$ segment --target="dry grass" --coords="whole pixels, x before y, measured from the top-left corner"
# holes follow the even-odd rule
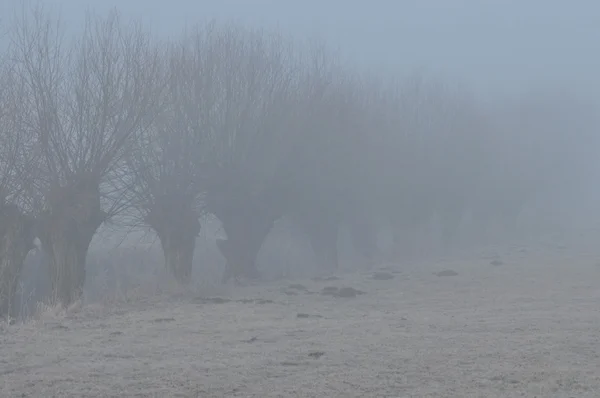
[[[63,309],[42,308],[33,322],[0,329],[0,396],[71,397],[465,397],[600,397],[600,289],[597,282],[600,276],[594,252],[551,247],[540,251],[514,250],[500,253],[502,266],[489,265],[494,256],[470,255],[458,261],[449,260],[402,267],[392,280],[375,280],[368,274],[348,274],[335,281],[296,280],[307,289],[282,282],[242,288],[220,296],[226,300],[205,300],[188,292],[149,299]],[[348,299],[318,294],[325,286],[352,287],[367,293]],[[433,272],[446,269],[457,271],[457,276],[437,277]]]

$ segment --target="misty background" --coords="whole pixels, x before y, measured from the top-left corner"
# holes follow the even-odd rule
[[[104,14],[114,7],[126,18],[141,19],[153,32],[163,37],[178,37],[183,29],[204,21],[233,22],[256,28],[275,29],[300,41],[323,41],[332,52],[338,51],[345,65],[374,76],[410,80],[412,76],[422,76],[446,83],[464,93],[492,120],[506,132],[496,144],[506,150],[518,146],[522,152],[506,156],[506,171],[515,174],[532,169],[564,150],[566,156],[557,160],[542,189],[523,211],[519,223],[520,234],[498,237],[488,244],[508,244],[535,241],[547,236],[576,237],[600,227],[600,215],[597,209],[600,202],[598,148],[598,106],[600,102],[600,53],[596,50],[600,39],[600,4],[591,0],[574,2],[555,1],[390,1],[238,1],[140,1],[48,0],[39,2],[60,13],[69,31],[77,32],[88,10]],[[93,247],[88,256],[87,294],[92,300],[102,297],[109,292],[123,292],[150,284],[159,285],[163,279],[163,257],[151,234],[108,227],[96,236]],[[308,244],[295,238],[294,232],[280,222],[269,236],[259,257],[260,268],[271,278],[310,275],[319,271]],[[204,221],[196,249],[194,278],[199,284],[214,285],[219,279],[224,260],[213,242],[222,235],[218,220]],[[31,253],[26,264],[19,308],[30,311],[25,304],[44,297],[48,290],[44,268],[38,253]],[[382,231],[379,245],[384,253],[378,261],[412,261],[416,257],[442,253],[439,240],[431,238],[439,228],[435,226],[417,238],[417,251],[404,259],[392,258],[389,237]],[[349,243],[341,240],[340,269],[354,269],[363,267],[364,259],[354,253]],[[24,2],[13,0],[0,0],[0,14],[7,23]],[[514,118],[514,109],[526,109],[526,115],[535,115],[527,137],[520,135],[527,118]],[[467,231],[452,243],[457,249],[478,247]],[[492,197],[503,206],[506,189],[520,190],[519,186],[503,187]],[[464,169],[478,168],[465,160]],[[455,185],[455,192],[465,188]],[[477,217],[466,213],[465,219]]]
[[[354,0],[307,1],[245,0],[186,0],[162,1],[43,0],[38,2],[59,10],[68,27],[74,29],[82,22],[87,9],[103,14],[115,6],[127,18],[140,19],[157,34],[176,37],[184,27],[211,20],[226,21],[232,20],[254,27],[276,28],[301,40],[314,38],[326,41],[333,49],[337,48],[350,63],[382,74],[405,75],[422,68],[463,82],[485,98],[521,93],[543,85],[564,85],[592,95],[600,89],[600,55],[596,49],[600,37],[600,5],[592,0],[585,0],[569,3],[558,0],[491,0],[487,1],[457,0],[452,2],[425,0],[382,0],[372,3]],[[3,0],[0,15],[11,15],[23,0]]]

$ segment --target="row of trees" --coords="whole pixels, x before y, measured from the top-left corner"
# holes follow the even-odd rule
[[[228,265],[224,278],[256,275],[256,256],[277,219],[288,217],[308,238],[323,268],[337,265],[337,236],[342,225],[352,232],[356,247],[366,256],[374,256],[376,230],[391,225],[398,239],[435,215],[441,219],[448,240],[467,210],[477,213],[482,221],[496,216],[513,221],[527,200],[549,184],[546,177],[570,162],[580,139],[556,144],[579,113],[563,111],[565,102],[517,104],[493,115],[465,91],[418,77],[399,82],[384,82],[353,72],[322,46],[304,46],[273,33],[229,24],[208,24],[171,41],[156,40],[142,30],[120,20],[115,12],[104,18],[90,17],[75,41],[64,40],[60,24],[42,10],[36,10],[17,22],[10,33],[11,43],[2,66],[0,81],[0,297],[3,313],[7,313],[24,258],[38,237],[49,260],[54,298],[67,305],[82,294],[87,250],[98,228],[109,219],[154,230],[161,243],[167,267],[181,284],[190,280],[194,249],[202,215],[210,213],[220,220],[227,238],[216,242]]]

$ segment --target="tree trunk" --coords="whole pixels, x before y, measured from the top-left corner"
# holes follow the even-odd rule
[[[471,226],[471,239],[479,246],[488,246],[492,240],[491,238],[493,227],[493,217],[490,209],[479,204],[471,210],[471,217],[472,221]]]
[[[75,231],[79,228],[75,227],[67,231],[58,231],[53,234],[49,234],[41,240],[49,259],[49,263],[52,289],[52,296],[53,300],[67,306],[81,297],[85,281],[85,263],[89,246],[91,242],[91,237],[86,237],[84,233],[79,233]]]
[[[328,273],[335,271],[338,267],[338,237],[340,222],[338,218],[334,216],[325,214],[327,212],[313,212],[310,214],[296,214],[295,219],[307,236],[316,258],[317,264],[320,271]]]
[[[52,298],[66,307],[81,297],[85,281],[85,269],[87,253],[93,237],[106,217],[101,208],[99,186],[90,180],[80,180],[73,184],[65,187],[57,187],[49,194],[48,209],[40,215],[39,236],[42,246],[48,256],[52,289]]]
[[[165,216],[159,218],[157,213],[152,213],[149,217],[151,227],[155,230],[160,240],[165,260],[165,266],[178,283],[185,285],[190,283],[192,274],[193,261],[196,239],[200,232],[201,226],[196,213],[191,210],[187,211],[178,211],[176,212],[172,211],[161,213]],[[170,209],[174,209],[172,205]]]
[[[463,219],[463,207],[460,205],[453,206],[447,205],[446,206],[442,206],[439,214],[439,218],[441,233],[441,250],[443,255],[447,255],[452,253],[458,241],[457,238],[459,234],[460,225]]]
[[[373,221],[362,218],[350,223],[349,228],[352,240],[354,250],[360,255],[364,257],[369,263],[369,267],[373,266],[378,252],[377,229],[375,224]]]
[[[228,239],[221,239],[217,240],[217,246],[226,260],[226,269],[222,279],[224,284],[231,278],[237,278],[241,276],[254,279],[259,277],[256,260],[259,252],[266,238],[273,227],[277,217],[268,213],[252,212],[249,208],[245,215],[233,218],[227,222],[221,222]]]
[[[410,227],[404,224],[394,223],[392,226],[392,247],[391,256],[388,260],[392,262],[405,261],[413,260],[417,253],[417,241],[418,234],[417,225]]]
[[[24,261],[28,253],[34,246],[33,220],[21,212],[17,206],[8,204],[0,205],[0,317],[13,317],[13,304]]]
[[[338,227],[334,228],[331,226],[327,226],[322,229],[314,229],[309,232],[309,239],[317,260],[318,265],[321,270],[325,272],[333,272],[338,269],[339,264],[338,247]]]
[[[474,231],[477,235],[477,242],[482,245],[498,244],[505,243],[513,239],[518,230],[517,226],[519,217],[521,212],[522,205],[505,202],[490,202],[485,206],[479,206],[473,211]]]
[[[222,280],[223,284],[233,277],[237,280],[240,275],[250,278],[260,277],[257,267],[257,256],[266,238],[273,227],[276,220],[282,216],[286,201],[286,197],[279,186],[275,185],[269,186],[259,193],[253,194],[244,189],[245,183],[232,176],[230,180],[226,178],[207,197],[207,209],[220,220],[227,239],[217,239],[217,246],[227,262]]]
[[[399,206],[396,210],[391,212],[390,221],[392,229],[393,248],[391,262],[402,261],[413,261],[420,253],[420,249],[422,245],[421,236],[426,226],[429,219],[431,210],[427,202],[423,201],[420,206],[412,203],[412,206]]]
[[[522,213],[525,203],[520,201],[508,202],[500,211],[501,238],[505,243],[513,244],[518,240],[524,237],[518,233],[523,232],[518,229],[519,219]]]

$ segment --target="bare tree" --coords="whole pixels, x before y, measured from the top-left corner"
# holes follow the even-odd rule
[[[388,220],[394,232],[395,256],[405,256],[407,250],[414,250],[414,240],[419,232],[427,227],[433,219],[438,218],[445,245],[449,246],[463,218],[466,206],[473,193],[474,182],[481,170],[476,165],[481,155],[480,147],[484,134],[482,116],[467,93],[421,75],[417,75],[398,83],[388,83],[375,100],[376,106],[380,111],[376,119],[377,129],[373,135],[378,156],[374,161],[377,171],[372,176],[378,187],[374,191],[378,193],[377,207],[380,211],[380,218]]]
[[[129,175],[134,177],[130,192],[136,213],[136,224],[147,225],[155,231],[160,241],[165,259],[165,265],[179,283],[185,284],[190,281],[196,238],[200,231],[199,219],[204,211],[204,197],[207,180],[207,154],[210,150],[211,104],[218,83],[214,78],[215,71],[205,67],[215,62],[215,54],[205,50],[202,36],[199,32],[195,38],[188,38],[170,47],[166,55],[167,66],[166,85],[162,98],[164,109],[139,141],[127,160]]]
[[[485,161],[481,163],[486,178],[480,180],[473,205],[474,217],[478,222],[477,231],[480,237],[486,239],[512,239],[523,228],[517,228],[519,217],[528,206],[552,205],[565,192],[578,189],[572,184],[582,183],[582,176],[587,176],[591,168],[588,162],[595,157],[589,150],[594,150],[596,141],[597,111],[590,100],[568,91],[548,88],[495,105],[492,119],[493,128],[486,137]]]
[[[459,230],[469,206],[474,197],[476,188],[484,174],[483,163],[485,159],[483,149],[490,131],[485,113],[480,108],[476,101],[468,91],[448,85],[440,85],[439,89],[430,93],[434,98],[431,111],[432,127],[426,134],[428,142],[427,149],[433,172],[432,178],[435,186],[435,192],[433,200],[433,210],[438,222],[441,234],[441,249],[447,253],[458,242]]]
[[[200,131],[205,147],[201,154],[206,180],[205,198],[206,210],[220,219],[227,239],[216,242],[227,262],[224,280],[242,275],[256,276],[256,256],[276,219],[282,216],[286,199],[279,185],[280,165],[290,152],[290,136],[295,132],[289,122],[295,111],[294,102],[299,81],[293,49],[280,36],[260,31],[253,31],[232,25],[210,27],[199,33],[196,42],[196,57],[200,67],[198,71],[202,80],[204,94],[197,96],[188,112],[197,114],[201,122]]]
[[[139,29],[126,28],[114,11],[105,19],[90,17],[82,34],[72,46],[67,46],[62,38],[59,21],[54,22],[40,8],[24,17],[13,34],[14,57],[22,82],[28,90],[22,111],[27,113],[29,128],[36,137],[36,150],[42,160],[36,181],[43,196],[43,209],[39,216],[37,234],[49,258],[53,295],[60,302],[67,304],[78,298],[82,292],[85,279],[85,260],[91,240],[99,226],[121,208],[118,198],[122,197],[111,189],[111,177],[122,165],[123,159],[140,132],[147,128],[155,114],[155,89],[159,70],[158,53],[152,46],[147,35]]]
[[[31,153],[31,137],[22,128],[21,112],[20,105],[23,100],[23,92],[10,64],[0,64],[0,317],[11,316],[12,304],[24,261],[27,254],[33,247],[34,237],[34,229],[31,202],[31,187],[30,172],[34,167],[34,159]]]
[[[288,195],[287,213],[291,215],[295,224],[305,231],[322,270],[331,270],[338,266],[338,235],[342,225],[347,225],[354,238],[355,247],[368,257],[372,257],[374,250],[374,234],[371,230],[370,198],[372,194],[369,179],[372,150],[369,140],[371,111],[366,100],[371,88],[340,65],[338,59],[323,46],[309,48],[299,105],[299,117],[295,122],[300,133],[295,136],[296,140],[293,153],[285,164],[285,182]]]

